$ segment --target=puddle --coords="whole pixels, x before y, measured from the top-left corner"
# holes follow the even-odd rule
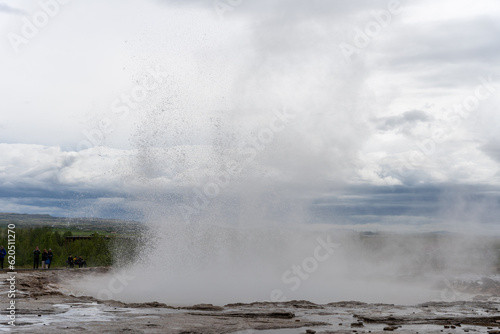
[[[21,328],[24,332],[29,331],[29,327],[34,326],[38,327],[45,326],[62,326],[67,325],[69,329],[81,326],[85,323],[92,322],[105,322],[116,321],[123,318],[123,314],[130,314],[139,315],[139,318],[151,318],[161,316],[166,314],[181,313],[189,312],[186,310],[180,310],[161,308],[125,308],[109,306],[93,302],[91,303],[82,303],[54,304],[55,313],[51,314],[43,314],[39,317],[38,314],[16,314],[16,325],[17,329]],[[12,330],[11,326],[4,324],[0,324],[0,332],[8,332]]]

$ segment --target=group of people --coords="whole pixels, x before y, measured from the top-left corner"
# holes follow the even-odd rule
[[[33,252],[34,260],[33,265],[33,269],[38,269],[40,262],[40,256],[41,258],[41,269],[50,269],[51,265],[53,261],[53,253],[51,249],[43,249],[41,252],[38,245]],[[76,264],[80,268],[88,266],[86,262],[82,257],[83,256],[73,257],[71,254],[66,262],[69,267],[74,268]],[[0,246],[0,263],[1,269],[4,269],[4,258],[6,257],[7,253],[3,246]]]
[[[40,254],[41,256],[42,269],[50,269],[51,264],[53,261],[53,254],[50,248],[47,250],[44,248],[42,252],[37,245],[33,252],[34,256],[34,262],[33,269],[38,269],[40,261]],[[83,256],[73,257],[71,254],[66,262],[69,267],[73,269],[76,264],[80,268],[88,266],[86,262],[82,257]],[[0,246],[0,259],[1,259],[2,267],[3,269],[3,258],[1,258],[2,251],[3,247]]]
[[[74,258],[71,254],[68,258],[67,263],[70,268],[74,268],[75,265],[78,265],[79,268],[86,267],[86,262],[81,256],[75,257]]]
[[[40,254],[41,256],[42,269],[50,269],[51,264],[53,259],[53,254],[51,249],[43,249],[43,251],[40,251],[39,247],[37,245],[34,251],[33,250],[34,258],[34,262],[33,269],[38,269],[40,261]]]

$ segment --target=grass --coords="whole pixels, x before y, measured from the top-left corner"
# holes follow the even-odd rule
[[[81,229],[73,228],[67,228],[55,227],[51,229],[54,232],[58,231],[61,235],[67,232],[72,232],[70,233],[74,236],[79,236],[90,235],[94,233],[104,234],[106,235],[111,234],[111,232],[107,230],[94,229],[92,230]]]

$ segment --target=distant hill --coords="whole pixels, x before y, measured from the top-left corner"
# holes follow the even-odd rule
[[[74,228],[84,230],[106,230],[110,232],[132,232],[144,226],[144,225],[138,222],[113,219],[91,218],[76,218],[56,217],[46,214],[29,214],[7,213],[0,213],[0,227],[5,227],[9,224],[13,223],[18,227],[39,227],[46,226],[62,228]]]

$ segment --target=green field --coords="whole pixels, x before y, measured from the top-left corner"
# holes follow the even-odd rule
[[[135,248],[145,228],[141,223],[115,220],[86,218],[71,219],[54,217],[47,215],[36,215],[0,213],[0,244],[8,250],[8,234],[15,235],[15,268],[33,268],[33,251],[37,245],[41,250],[51,248],[54,254],[53,262],[50,268],[66,267],[66,261],[69,255],[76,256],[82,256],[86,261],[88,266],[106,266],[119,264],[121,259],[135,253]],[[93,236],[84,240],[74,240],[66,238],[72,236]],[[16,225],[9,233],[9,224]],[[4,268],[8,266],[8,257],[4,262]]]

